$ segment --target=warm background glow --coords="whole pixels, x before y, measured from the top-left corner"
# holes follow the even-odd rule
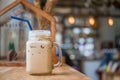
[[[71,24],[75,24],[75,17],[71,16],[69,17],[68,18],[68,22]]]
[[[92,27],[95,23],[95,19],[92,17],[90,17],[89,20],[90,25],[92,25]]]
[[[113,26],[114,22],[112,18],[108,18],[108,22],[109,26]]]

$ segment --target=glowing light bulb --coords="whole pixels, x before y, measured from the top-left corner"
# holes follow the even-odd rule
[[[75,17],[71,16],[68,18],[68,22],[71,24],[75,24]]]
[[[94,25],[95,23],[95,19],[92,17],[90,17],[89,20],[90,25]]]
[[[108,21],[109,26],[113,26],[114,22],[112,18],[109,18]]]

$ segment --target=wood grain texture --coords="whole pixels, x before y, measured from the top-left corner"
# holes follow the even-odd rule
[[[52,74],[48,75],[30,75],[26,73],[25,68],[26,67],[0,67],[0,80],[93,80],[88,77],[77,71],[70,67],[66,65],[64,65],[60,67],[54,69]]]

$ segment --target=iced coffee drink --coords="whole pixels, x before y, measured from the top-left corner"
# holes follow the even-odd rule
[[[29,34],[29,38],[26,44],[26,71],[30,74],[47,74],[52,72],[53,67],[55,67],[61,65],[62,55],[61,49],[57,43],[53,43],[51,40],[51,35],[50,31],[46,30],[32,30],[34,31],[30,31]],[[53,46],[58,48],[59,50],[59,60],[58,64],[54,65],[52,63],[52,50]]]
[[[41,31],[43,32],[39,31],[32,31],[30,32],[29,33],[29,40],[26,45],[26,53],[27,51],[26,56],[27,54],[26,58],[27,62],[25,63],[27,63],[26,68],[27,72],[31,73],[29,74],[33,74],[36,73],[34,74],[44,73],[42,74],[46,73],[50,73],[52,69],[52,58],[51,60],[52,56],[52,51],[51,53],[52,49],[52,44],[50,38],[50,32],[48,31]]]

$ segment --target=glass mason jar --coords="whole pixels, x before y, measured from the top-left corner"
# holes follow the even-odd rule
[[[26,71],[30,74],[47,74],[51,73],[53,68],[56,67],[60,66],[62,62],[62,53],[61,49],[57,43],[51,41],[51,34],[49,30],[31,30],[33,31],[29,31],[29,35],[28,40],[26,44]],[[57,47],[59,51],[59,59],[58,63],[53,65],[52,62],[52,49],[53,47]]]

